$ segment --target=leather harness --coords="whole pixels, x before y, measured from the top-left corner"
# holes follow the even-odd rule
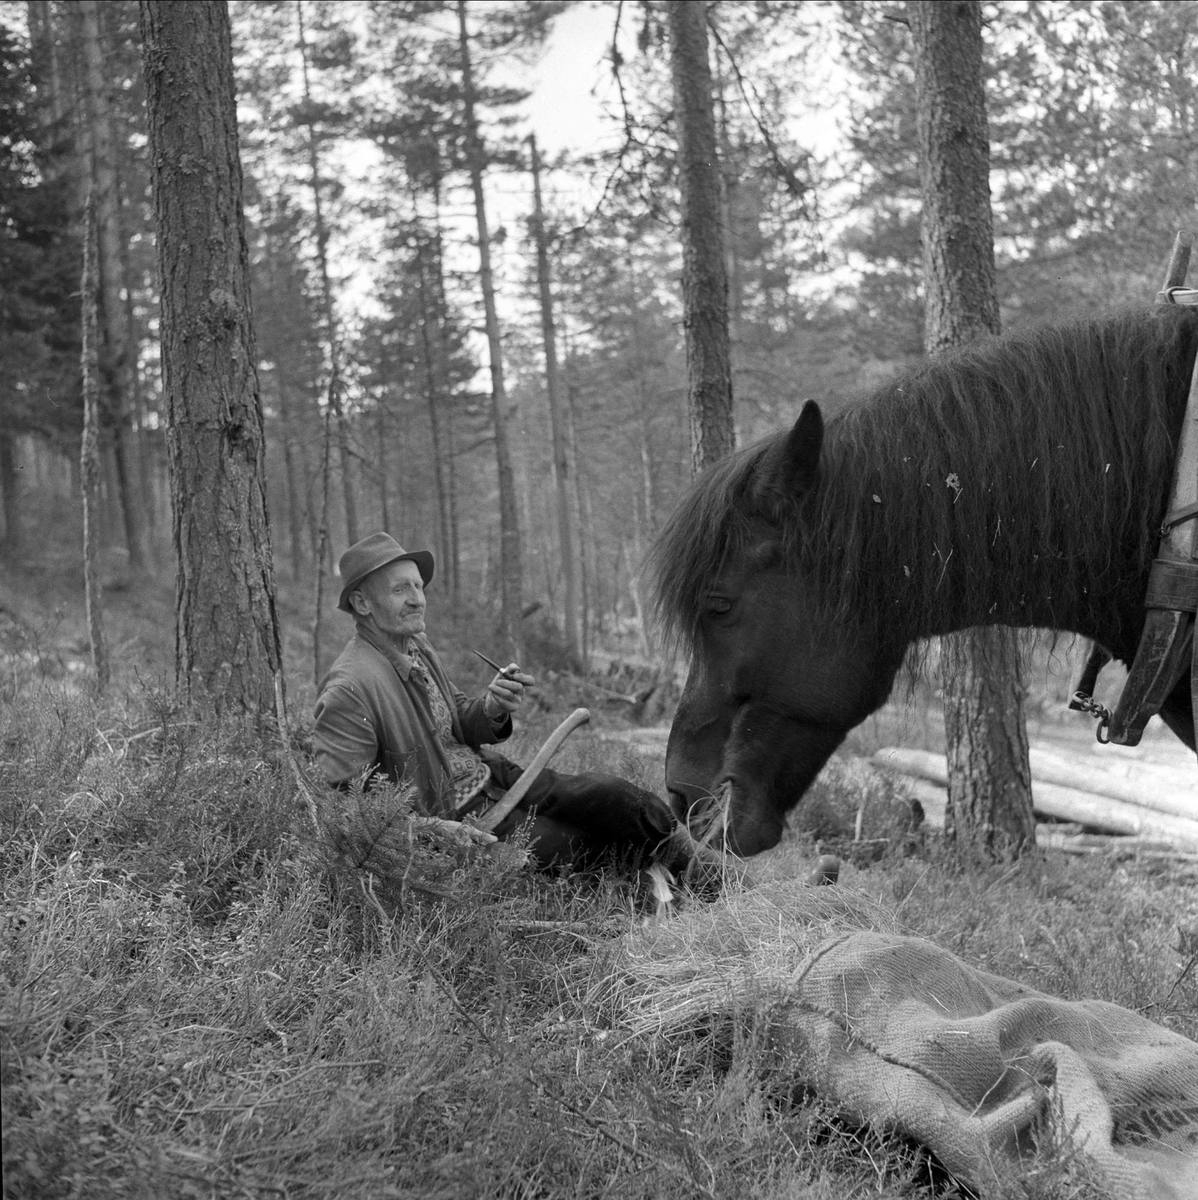
[[[1196,728],[1198,724],[1198,665],[1194,648],[1195,615],[1198,611],[1198,362],[1196,358],[1178,447],[1168,509],[1162,522],[1160,547],[1151,568],[1145,598],[1146,624],[1119,701],[1113,713],[1093,701],[1092,694],[1098,672],[1111,655],[1095,645],[1069,707],[1092,713],[1099,718],[1098,741],[1130,746],[1138,745],[1148,718],[1157,713],[1189,666]],[[1184,287],[1194,235],[1178,232],[1164,287],[1155,302],[1198,307],[1198,290]]]

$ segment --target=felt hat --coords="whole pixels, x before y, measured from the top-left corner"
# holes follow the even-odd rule
[[[343,584],[337,608],[352,615],[354,611],[349,602],[350,595],[370,573],[395,561],[410,560],[416,564],[424,585],[428,585],[433,578],[435,567],[433,555],[428,550],[407,551],[386,532],[376,532],[357,542],[344,552],[339,561],[339,571]]]

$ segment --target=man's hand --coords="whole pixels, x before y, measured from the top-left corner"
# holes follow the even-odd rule
[[[514,713],[523,701],[525,688],[535,683],[535,678],[522,672],[517,664],[512,663],[494,678],[488,686],[483,705],[484,712],[491,720],[498,720],[505,715]]]
[[[495,835],[469,823],[432,817],[416,817],[412,819],[417,826],[436,831],[446,836],[454,843],[463,846],[479,845],[483,846],[493,844],[498,840]]]

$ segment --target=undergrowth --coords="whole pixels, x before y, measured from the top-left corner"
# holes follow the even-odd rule
[[[113,1197],[798,1197],[813,1200],[959,1194],[923,1151],[897,1136],[855,1127],[813,1097],[779,1091],[769,1076],[769,1049],[750,1022],[677,1043],[626,1037],[578,981],[637,920],[630,886],[616,878],[529,874],[504,856],[412,843],[416,877],[436,886],[402,889],[384,902],[315,835],[286,765],[232,728],[201,727],[163,690],[145,685],[101,706],[66,681],[27,678],[0,716],[0,867],[5,901],[0,956],[5,1197]],[[1094,996],[1128,1004],[1192,1037],[1198,1034],[1198,972],[1182,970],[1198,939],[1192,879],[1054,857],[964,874],[932,845],[861,868],[846,864],[840,886],[862,890],[899,928],[929,936],[973,963],[1065,996]],[[1011,1184],[1010,1196],[1048,1200],[1100,1195],[1063,1152]],[[637,755],[584,735],[562,753],[562,769],[609,769],[655,783]],[[795,838],[749,869],[758,878],[804,878],[815,848]],[[534,726],[513,749],[524,761],[541,731]]]

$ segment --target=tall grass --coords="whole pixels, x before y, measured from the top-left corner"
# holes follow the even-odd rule
[[[12,686],[0,723],[0,856],[5,909],[0,944],[5,1197],[686,1197],[839,1198],[954,1193],[922,1152],[898,1138],[849,1126],[814,1097],[780,1092],[770,1076],[769,1049],[750,1017],[678,1042],[634,1034],[596,986],[629,940],[658,934],[638,927],[632,886],[618,879],[534,875],[513,869],[510,858],[414,844],[420,868],[440,889],[371,895],[366,875],[330,858],[278,758],[229,728],[199,727],[165,690],[143,685],[102,706],[70,684],[32,672]],[[963,875],[933,846],[842,873],[845,902],[896,929],[930,936],[971,962],[1066,996],[1094,995],[1133,1006],[1193,1037],[1198,1031],[1198,972],[1182,968],[1198,946],[1198,898],[1182,870],[1049,858]],[[1057,1200],[1098,1193],[1063,1153],[1012,1186],[1011,1195]],[[609,769],[659,783],[640,756],[583,734],[563,752],[562,769]],[[801,888],[816,847],[795,839],[748,867],[750,879]],[[541,732],[535,720],[513,753],[524,760]]]

